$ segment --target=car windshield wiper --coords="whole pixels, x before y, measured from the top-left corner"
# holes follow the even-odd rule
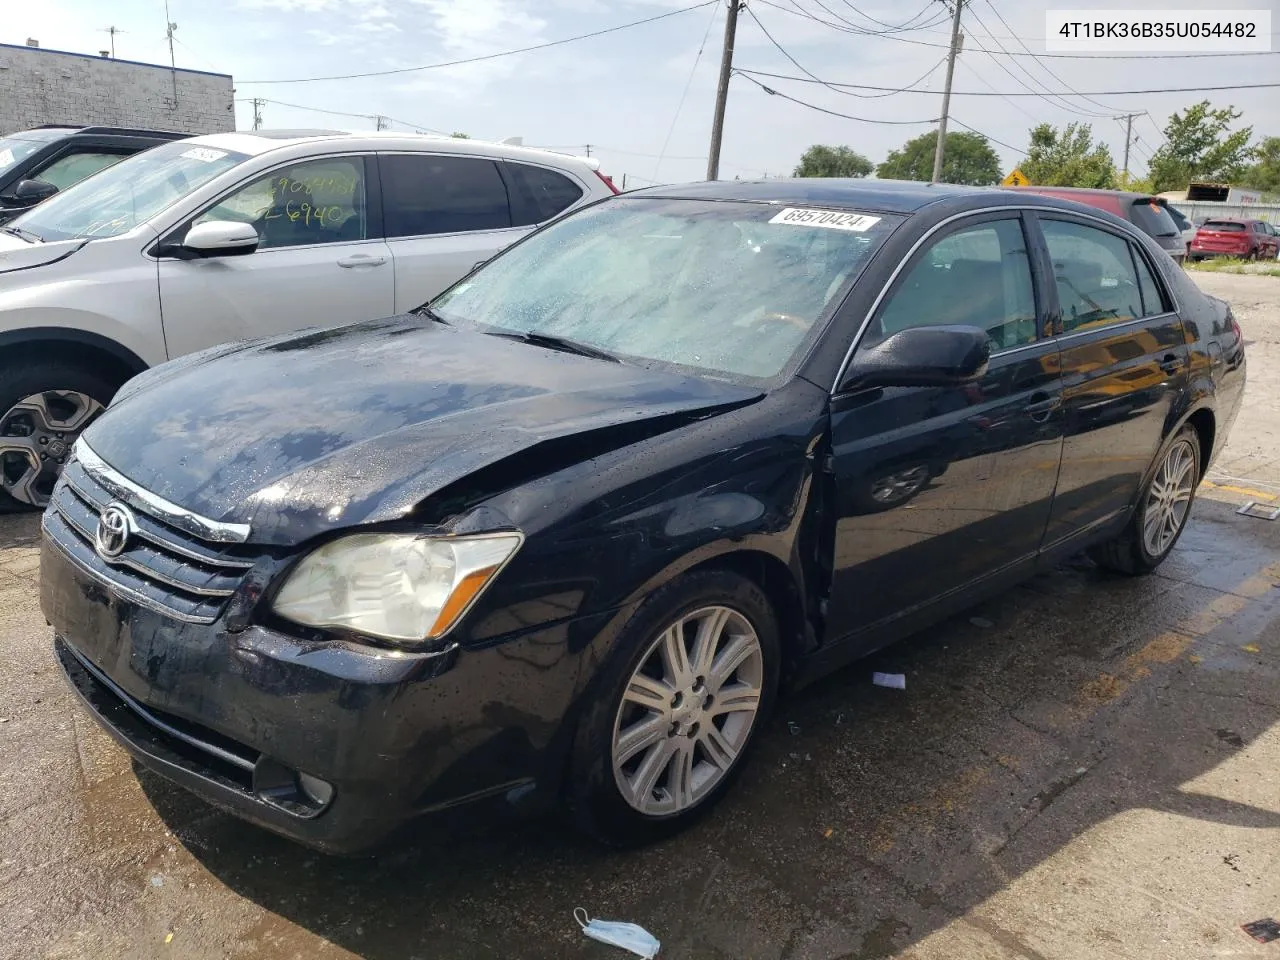
[[[602,349],[569,338],[532,331],[522,333],[499,331],[485,331],[490,335],[506,338],[564,352],[616,363],[621,363],[618,357]]]
[[[409,312],[423,316],[433,321],[446,325],[452,325],[449,321],[445,319],[435,311],[428,305],[425,304]]]
[[[3,227],[3,232],[13,235],[32,243],[43,242],[43,238],[34,232],[15,226]]]

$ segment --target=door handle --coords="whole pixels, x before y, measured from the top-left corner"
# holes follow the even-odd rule
[[[359,254],[337,260],[338,266],[345,268],[351,268],[369,266],[369,267],[383,265],[386,261],[385,256],[375,256],[360,254]]]
[[[1183,367],[1183,362],[1176,354],[1167,354],[1160,360],[1159,365],[1163,371],[1170,375],[1175,374]]]
[[[1062,403],[1061,394],[1051,394],[1044,391],[1038,391],[1032,394],[1024,410],[1032,420],[1038,423],[1047,422],[1054,410],[1058,409]]]

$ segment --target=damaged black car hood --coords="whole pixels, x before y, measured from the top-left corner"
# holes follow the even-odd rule
[[[585,457],[759,398],[758,389],[568,354],[405,316],[264,341],[178,369],[171,375],[158,368],[86,431],[85,442],[107,463],[141,486],[178,505],[212,519],[251,524],[253,542],[293,544],[330,529],[405,517],[427,498],[483,470],[486,483],[510,484],[557,468],[572,449],[569,438],[582,437]],[[505,475],[497,466],[507,460],[520,466]]]

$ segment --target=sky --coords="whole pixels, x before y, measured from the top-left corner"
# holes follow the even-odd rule
[[[417,67],[526,47],[681,10],[699,0],[169,0],[177,66],[233,74],[238,128],[252,126],[252,97],[264,97],[263,126],[373,130],[375,114],[395,119],[392,129],[461,132],[486,140],[522,136],[526,144],[597,156],[606,172],[630,186],[704,178],[725,16],[725,0],[607,35],[479,63],[357,79],[278,83],[259,82]],[[950,18],[942,0],[750,0],[739,22],[734,65],[746,69],[803,77],[779,46],[809,73],[828,82],[900,88],[916,84],[917,91],[867,98],[806,82],[757,78],[779,94],[858,119],[833,116],[768,93],[742,76],[733,77],[728,98],[721,177],[788,176],[806,148],[815,143],[849,146],[877,163],[906,140],[929,130],[940,112]],[[1089,122],[1120,163],[1126,134],[1121,114],[1136,113],[1130,169],[1141,175],[1169,114],[1201,99],[1241,109],[1256,135],[1280,135],[1280,94],[1276,89],[1191,93],[1123,94],[1116,91],[1280,81],[1280,55],[1193,59],[1056,59],[989,55],[980,48],[1044,54],[1045,9],[1104,7],[1061,0],[969,0],[963,12],[964,51],[956,63],[951,130],[971,127],[992,138],[1005,172],[1016,166],[1035,123]],[[8,4],[0,25],[0,42],[21,44],[30,36],[48,48],[95,54],[111,44],[105,27],[116,26],[115,53],[121,59],[168,63],[164,0],[45,0]],[[1128,9],[1271,9],[1273,31],[1280,31],[1280,0],[1124,0]],[[968,92],[1026,93],[1030,91],[1091,93],[1093,97],[967,96]],[[907,23],[926,28],[868,36]]]

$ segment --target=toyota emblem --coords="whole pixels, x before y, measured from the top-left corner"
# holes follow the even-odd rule
[[[95,538],[96,551],[104,560],[112,560],[120,556],[127,547],[130,539],[136,529],[135,519],[131,511],[121,503],[113,502],[104,509],[99,518]]]

